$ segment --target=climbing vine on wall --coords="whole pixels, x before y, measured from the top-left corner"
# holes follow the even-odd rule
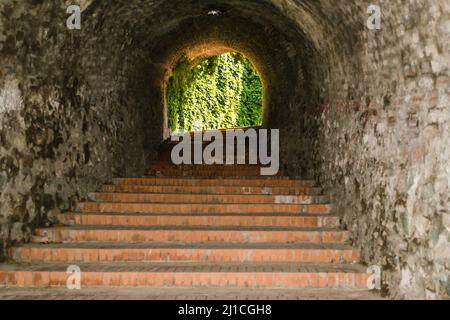
[[[238,53],[227,53],[222,55],[209,58],[195,64],[186,58],[181,59],[173,71],[173,75],[169,82],[168,89],[169,121],[169,127],[174,131],[178,129],[184,129],[189,131],[252,126],[260,125],[262,121],[262,82],[252,64],[242,55]]]

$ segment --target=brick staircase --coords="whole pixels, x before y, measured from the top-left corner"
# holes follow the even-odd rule
[[[60,220],[61,226],[36,230],[35,242],[10,248],[11,262],[0,265],[0,287],[66,287],[68,265],[78,265],[81,270],[81,285],[85,287],[169,287],[274,288],[318,288],[361,289],[366,287],[367,274],[364,267],[358,264],[359,251],[348,245],[348,232],[339,229],[339,219],[334,214],[327,198],[313,181],[292,179],[281,175],[274,177],[260,177],[259,166],[245,165],[217,166],[175,166],[170,163],[168,155],[174,144],[169,142],[162,146],[160,160],[152,165],[148,177],[115,179],[111,185],[105,185],[101,191],[90,195],[91,201],[80,203],[78,211],[63,214]]]

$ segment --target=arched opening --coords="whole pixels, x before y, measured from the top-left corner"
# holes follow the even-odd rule
[[[166,96],[168,108],[168,126],[171,131],[182,130],[191,131],[261,126],[262,122],[263,94],[263,84],[258,72],[249,59],[237,52],[228,52],[213,56],[191,60],[184,56],[178,61],[168,82]]]

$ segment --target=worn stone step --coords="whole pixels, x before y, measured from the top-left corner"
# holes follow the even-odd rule
[[[225,128],[210,130],[209,130],[189,131],[184,133],[193,136],[200,133],[205,134],[206,132],[210,133],[211,131],[215,132],[220,133],[224,135],[228,132],[236,132],[236,130],[242,130],[245,132],[250,129],[259,130],[264,128],[261,126],[249,126],[245,127],[229,128]],[[168,138],[164,143],[164,144],[171,143],[179,143],[177,142],[171,141],[170,137],[169,139]]]
[[[179,193],[186,194],[214,194],[221,195],[219,194],[234,195],[242,194],[255,195],[297,195],[299,196],[304,195],[317,196],[322,194],[322,188],[290,187],[250,187],[228,186],[172,186],[150,185],[105,185],[101,187],[103,192],[107,192],[150,193],[179,194]]]
[[[261,170],[237,170],[233,171],[213,170],[207,170],[185,169],[164,169],[162,170],[156,170],[150,171],[150,175],[153,175],[161,177],[190,177],[194,176],[197,178],[203,177],[207,178],[226,177],[237,177],[241,176],[250,177],[258,177],[262,175]],[[279,172],[272,176],[280,176],[284,173]]]
[[[96,192],[88,194],[93,201],[112,202],[118,202],[163,203],[219,203],[238,204],[238,203],[249,204],[325,204],[329,202],[328,196],[311,196],[271,195],[226,195],[190,194],[178,194],[132,193],[116,193]]]
[[[115,185],[153,185],[176,186],[201,186],[216,187],[220,186],[255,187],[315,187],[315,182],[312,180],[295,180],[284,177],[246,178],[248,177],[220,178],[176,177],[172,178],[162,177],[147,177],[145,178],[118,178],[113,180]]]
[[[357,265],[305,264],[235,264],[231,263],[209,264],[195,262],[197,263],[93,263],[89,264],[83,263],[78,264],[80,271],[80,284],[82,288],[89,287],[103,287],[158,288],[181,287],[234,288],[267,288],[271,289],[280,288],[304,288],[363,289],[367,288],[367,281],[369,276],[364,267]],[[66,288],[70,276],[67,272],[68,264],[48,263],[31,265],[15,264],[0,264],[0,287],[14,288],[18,287],[23,288],[61,287]]]
[[[124,202],[84,202],[79,204],[79,210],[85,212],[106,212],[129,213],[178,213],[182,214],[199,213],[221,214],[230,213],[236,214],[251,213],[299,213],[322,214],[329,214],[332,210],[331,205],[327,204],[311,204],[307,205],[299,204],[235,204],[190,203],[154,203]]]
[[[164,154],[160,158],[159,162],[154,162],[149,166],[150,170],[154,166],[162,165],[165,166],[226,166],[249,166],[268,167],[267,163],[262,163],[259,158],[256,159],[256,163],[250,164],[250,162],[255,160],[249,157],[251,153],[247,150],[245,153],[237,155],[237,154],[230,158],[232,162],[231,164],[227,164],[227,159],[225,153],[222,159],[223,164],[218,163],[210,164],[205,164],[205,158],[202,158],[202,162],[199,164],[194,164],[200,160],[195,159],[195,155],[192,153],[190,160],[190,164],[182,164],[178,165],[174,164],[171,152],[171,150],[166,150]]]
[[[309,214],[289,215],[256,214],[240,215],[232,215],[200,214],[194,215],[160,214],[130,214],[108,213],[94,213],[68,213],[60,215],[59,220],[63,223],[69,225],[103,225],[126,226],[162,226],[166,225],[187,226],[268,226],[280,227],[285,226],[310,227],[319,227],[334,228],[339,225],[339,217],[328,215],[307,215]]]
[[[228,146],[229,147],[234,147],[235,151],[237,146],[247,147],[244,149],[246,150],[254,150],[258,153],[258,146],[250,148],[250,145],[247,138],[245,142],[244,142],[234,139],[234,141],[227,141],[226,136],[223,136],[223,146],[224,154],[226,151]],[[204,147],[209,145],[213,142],[209,141],[196,140],[193,135],[191,138],[190,145],[193,151],[194,146],[200,147],[200,146]],[[163,145],[161,149],[166,152],[169,151],[171,152],[172,150],[180,141],[166,141]]]
[[[238,146],[245,150],[243,151],[238,154],[237,149],[238,145],[235,143],[234,149],[234,153],[228,160],[232,159],[234,161],[230,164],[227,164],[227,158],[226,149],[224,149],[222,158],[221,159],[222,164],[215,162],[212,164],[207,164],[202,161],[202,163],[197,165],[240,165],[238,166],[248,165],[263,165],[260,160],[258,153],[258,151],[250,150],[248,146],[240,145]],[[167,165],[174,165],[172,151],[172,147],[168,147],[163,150],[165,152],[160,154],[158,161],[151,162],[151,165],[156,165],[160,164]],[[186,165],[196,165],[194,164],[200,160],[195,158],[194,147],[195,146],[199,148],[201,144],[192,144],[192,153],[190,158],[191,162]],[[256,159],[250,158],[250,155],[257,156],[255,164],[253,161]],[[203,144],[203,151],[208,144]],[[202,160],[206,159],[203,156]],[[250,164],[250,160],[253,162]],[[240,160],[241,162],[237,161]]]
[[[262,165],[256,164],[215,164],[211,165],[203,164],[184,164],[178,165],[168,162],[160,162],[158,163],[154,163],[149,166],[149,170],[187,170],[200,171],[198,172],[205,171],[212,171],[235,172],[248,172],[246,171],[253,172],[251,171],[259,172]],[[241,159],[244,160],[244,158]]]
[[[41,245],[35,244],[14,247],[9,249],[10,256],[17,262],[66,262],[70,263],[85,262],[93,262],[132,261],[136,262],[147,261],[188,261],[211,262],[286,262],[343,263],[356,263],[359,259],[359,251],[349,246],[340,244],[309,244],[305,243],[299,244],[258,243],[246,244],[222,243],[208,243],[184,244],[151,242],[147,243],[128,243],[89,242],[87,243],[76,243]]]
[[[206,164],[183,164],[177,165],[170,162],[163,161],[165,162],[157,162],[153,163],[148,167],[151,169],[158,169],[162,170],[167,169],[183,169],[205,171],[215,170],[230,171],[236,171],[259,170],[261,166],[258,164],[225,164],[227,163],[221,164],[214,164],[210,165]]]
[[[147,242],[151,241],[160,242],[194,243],[214,242],[235,243],[341,243],[347,242],[349,237],[346,231],[317,228],[271,227],[242,227],[190,226],[168,226],[146,227],[136,226],[132,228],[104,226],[74,226],[70,227],[61,227],[37,229],[36,234],[40,237],[46,237],[48,241],[53,243],[85,241],[96,241],[121,242],[125,241],[142,242]]]

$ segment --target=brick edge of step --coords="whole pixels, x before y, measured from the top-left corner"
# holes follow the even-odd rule
[[[296,247],[285,244],[278,244],[278,246],[266,247],[256,243],[250,244],[230,244],[226,247],[215,246],[202,244],[185,244],[178,247],[168,243],[153,244],[153,246],[145,247],[136,243],[128,243],[128,247],[120,246],[120,243],[110,243],[106,246],[99,246],[90,242],[91,247],[86,246],[85,243],[76,243],[72,247],[63,245],[49,246],[41,246],[37,245],[31,246],[14,247],[9,249],[9,255],[14,261],[26,263],[47,262],[58,262],[91,263],[128,261],[133,262],[203,262],[224,263],[228,262],[241,263],[261,262],[272,263],[324,263],[349,264],[358,262],[360,257],[359,250],[344,245],[320,247],[320,245],[302,244]]]
[[[45,238],[47,242],[51,243],[93,241],[118,242],[123,241],[145,242],[156,241],[167,241],[181,243],[217,242],[222,241],[225,243],[259,243],[263,242],[286,243],[318,243],[322,244],[333,243],[339,243],[344,244],[348,242],[349,238],[349,232],[344,230],[328,228],[300,228],[296,229],[269,227],[255,229],[242,227],[228,227],[210,229],[206,226],[202,227],[190,226],[183,227],[177,226],[165,226],[144,228],[120,227],[116,228],[86,225],[81,227],[72,227],[68,226],[49,228],[40,228],[36,230],[36,239],[31,242],[38,243],[42,243],[41,239]]]
[[[210,203],[156,203],[134,202],[102,202],[86,201],[78,204],[77,210],[85,212],[106,212],[129,213],[177,213],[190,214],[194,213],[227,214],[260,213],[307,213],[314,214],[318,213],[325,214],[333,214],[333,207],[329,204],[260,204]]]
[[[369,274],[361,272],[188,272],[126,272],[97,272],[89,271],[80,273],[80,285],[90,287],[140,287],[155,288],[174,287],[181,288],[186,287],[193,288],[197,287],[218,288],[270,288],[291,289],[300,288],[367,289],[367,281]],[[23,288],[66,287],[69,279],[67,273],[63,271],[4,271],[0,270],[0,287],[9,288]]]
[[[182,204],[232,204],[236,205],[241,204],[249,204],[292,205],[330,205],[330,197],[325,195],[283,195],[273,194],[269,195],[255,194],[207,194],[201,193],[197,194],[187,193],[175,193],[169,194],[165,193],[121,192],[92,192],[87,195],[94,202],[134,203],[153,203]]]
[[[181,226],[186,227],[199,227],[214,226],[222,228],[231,227],[245,227],[254,225],[256,223],[262,227],[267,227],[271,228],[278,227],[288,227],[295,224],[298,228],[321,228],[345,230],[339,229],[339,217],[327,214],[297,214],[293,215],[273,214],[244,214],[240,215],[224,214],[219,215],[209,214],[188,215],[182,214],[172,214],[110,213],[93,212],[89,213],[75,212],[70,212],[59,215],[58,219],[62,226],[72,227],[75,226],[84,226],[88,225],[120,227],[130,228],[138,226],[145,227]]]

